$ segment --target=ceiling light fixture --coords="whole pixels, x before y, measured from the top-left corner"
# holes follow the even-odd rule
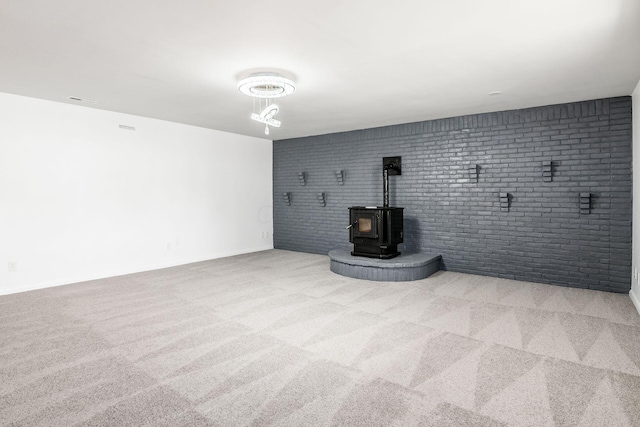
[[[258,98],[277,98],[286,96],[294,93],[296,89],[295,83],[291,80],[284,77],[278,74],[272,73],[258,73],[241,80],[238,84],[238,89],[246,95]]]
[[[271,104],[266,107],[259,115],[260,118],[265,119],[272,119],[279,111],[279,107],[275,104]]]
[[[280,111],[279,106],[273,103],[273,99],[287,96],[295,92],[296,87],[293,81],[278,74],[272,73],[256,73],[239,81],[237,88],[241,92],[258,100],[254,99],[254,111],[251,115],[252,119],[261,123],[265,124],[265,134],[269,135],[269,126],[280,128],[281,122],[273,118]]]
[[[254,112],[251,116],[252,119],[261,123],[268,125],[268,126],[279,127],[281,126],[281,122],[278,120],[271,118],[264,118],[255,113]]]
[[[266,107],[260,114],[252,113],[251,118],[254,120],[265,124],[265,134],[269,135],[269,126],[278,128],[281,126],[281,122],[272,118],[279,112],[279,108],[276,104],[271,104]]]

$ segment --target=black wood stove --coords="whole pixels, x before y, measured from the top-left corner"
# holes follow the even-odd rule
[[[370,207],[362,206],[349,207],[350,216],[349,235],[349,241],[354,244],[354,250],[350,253],[355,256],[361,256],[374,258],[387,259],[400,255],[397,249],[397,245],[403,242],[403,207],[389,207],[389,175],[401,175],[401,157],[383,158],[383,207],[374,206]]]
[[[354,250],[350,253],[355,256],[361,256],[385,259],[392,258],[401,254],[397,249],[397,245],[403,242],[403,208],[393,207],[349,207],[351,226],[350,231],[350,240],[354,245]]]

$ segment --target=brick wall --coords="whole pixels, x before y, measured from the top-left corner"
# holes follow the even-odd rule
[[[432,252],[443,255],[443,268],[448,270],[553,284],[622,292],[630,290],[632,190],[631,153],[631,97],[621,97],[575,103],[458,117],[274,142],[274,247],[302,252],[325,253],[332,249],[350,247],[347,230],[349,205],[382,205],[382,157],[402,155],[402,176],[390,176],[391,206],[405,207],[405,242],[401,250]],[[343,185],[339,185],[336,173],[344,171]],[[508,193],[508,204],[501,203],[500,193]],[[299,172],[306,174],[306,185],[301,185]],[[319,202],[318,193],[324,193],[326,206]],[[288,206],[282,193],[290,193]]]

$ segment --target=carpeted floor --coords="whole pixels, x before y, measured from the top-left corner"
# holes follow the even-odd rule
[[[328,426],[465,426],[587,426],[640,425],[640,318],[627,295],[598,292],[447,272],[416,282],[390,283],[361,281],[331,274],[327,256],[273,250],[166,269],[0,297],[0,424],[26,426]]]

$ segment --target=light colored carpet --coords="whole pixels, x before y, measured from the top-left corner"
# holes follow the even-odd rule
[[[273,250],[178,267],[0,297],[0,424],[26,426],[305,426],[465,426],[613,426],[640,426],[640,319],[628,296],[447,272],[414,282],[390,283],[355,280],[330,273],[327,256]]]

